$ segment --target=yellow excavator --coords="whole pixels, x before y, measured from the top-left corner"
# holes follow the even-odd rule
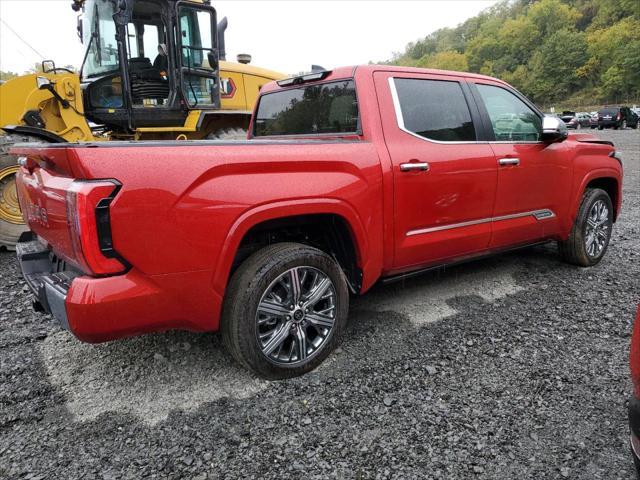
[[[120,140],[244,139],[252,110],[262,84],[284,78],[283,74],[249,65],[250,55],[238,55],[237,62],[226,62],[225,43],[226,17],[219,22],[209,0],[73,0],[72,8],[81,14],[78,19],[78,34],[86,50],[79,74],[46,61],[42,62],[42,72],[11,79],[0,86],[0,136],[0,247],[13,248],[18,237],[25,228],[15,188],[16,159],[8,153],[12,145],[21,142],[86,142]]]

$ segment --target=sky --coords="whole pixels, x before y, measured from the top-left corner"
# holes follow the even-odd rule
[[[409,42],[417,40],[442,27],[453,27],[494,4],[496,0],[470,0],[429,1],[381,0],[330,1],[213,0],[212,4],[217,10],[219,19],[227,15],[229,22],[226,38],[227,60],[235,60],[237,53],[249,53],[253,56],[252,64],[288,74],[309,70],[312,63],[328,68],[387,60],[396,52],[401,52]],[[71,0],[0,0],[0,70],[22,73],[41,60],[40,55],[53,60],[60,66],[69,64],[79,67],[83,57],[84,49],[76,34],[77,14],[71,10]],[[27,41],[31,48],[21,41],[18,36]]]

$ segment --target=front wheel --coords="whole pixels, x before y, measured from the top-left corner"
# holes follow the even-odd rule
[[[228,286],[223,309],[221,328],[224,343],[236,360],[263,378],[280,379],[302,375],[317,367],[339,343],[347,321],[349,296],[346,280],[338,264],[327,254],[315,248],[295,243],[281,243],[261,249],[245,260],[234,274]]]
[[[609,245],[613,226],[613,209],[612,202],[608,194],[602,189],[594,188],[585,190],[582,201],[569,238],[558,243],[561,256],[566,262],[576,265],[586,267],[596,265],[603,257]]]

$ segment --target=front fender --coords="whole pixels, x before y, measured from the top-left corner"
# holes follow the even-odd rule
[[[605,167],[591,170],[582,176],[580,182],[576,183],[577,187],[573,193],[566,225],[565,229],[568,234],[572,227],[579,210],[584,191],[592,181],[602,178],[612,178],[616,180],[617,184],[617,198],[615,208],[615,214],[614,221],[619,215],[621,210],[622,198],[622,176],[621,171],[610,167]]]

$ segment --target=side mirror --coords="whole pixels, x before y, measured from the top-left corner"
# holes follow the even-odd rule
[[[219,57],[217,51],[209,51],[207,55],[208,59],[209,65],[212,70],[217,72],[219,69]]]
[[[83,43],[83,21],[82,16],[78,16],[77,21],[77,33],[81,43]]]
[[[568,137],[568,131],[564,122],[559,117],[545,116],[542,123],[542,135],[541,140],[550,143],[560,142],[564,140]]]
[[[37,77],[36,78],[37,88],[40,90],[47,90],[50,88],[51,82],[48,78],[39,76]]]

